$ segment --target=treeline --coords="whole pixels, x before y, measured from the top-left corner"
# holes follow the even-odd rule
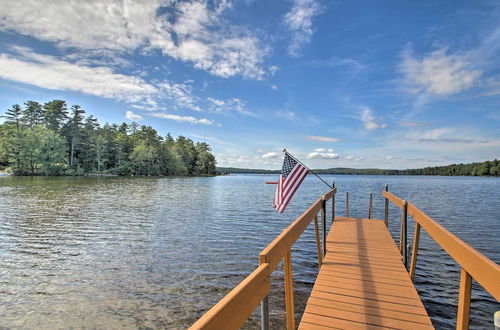
[[[495,160],[478,163],[464,164],[455,164],[444,166],[439,166],[414,169],[397,170],[393,169],[378,169],[370,168],[366,169],[344,168],[314,169],[313,171],[318,174],[352,175],[421,175],[444,176],[500,176],[500,161],[496,159]],[[223,173],[260,174],[280,174],[279,170],[248,169],[224,167],[219,167],[218,171]]]
[[[207,143],[199,142],[195,143],[190,139],[180,136],[176,140],[169,134],[165,137],[160,136],[151,126],[141,126],[136,123],[108,124],[101,126],[96,118],[91,115],[85,116],[85,110],[74,104],[69,110],[66,102],[62,100],[53,100],[43,104],[33,101],[26,101],[23,106],[16,104],[5,112],[3,124],[0,124],[0,168],[6,168],[15,175],[83,175],[91,173],[126,175],[216,175],[216,161]]]
[[[408,175],[429,175],[452,176],[493,176],[497,177],[500,176],[500,161],[496,159],[492,161],[487,161],[478,163],[464,164],[455,164],[444,166],[429,167],[417,169],[410,169],[397,171],[397,174]]]

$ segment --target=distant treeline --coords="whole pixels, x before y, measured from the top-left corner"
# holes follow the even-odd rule
[[[199,142],[195,143],[191,140],[182,136],[175,139],[169,134],[163,138],[151,126],[141,126],[136,123],[108,124],[101,126],[94,116],[85,116],[85,111],[75,104],[69,110],[66,102],[62,100],[54,100],[43,104],[33,101],[26,101],[23,107],[17,104],[8,109],[3,117],[5,122],[0,125],[0,168],[4,168],[16,175],[84,175],[90,173],[128,175],[216,175],[216,161],[207,143]]]
[[[496,159],[495,160],[478,163],[464,164],[455,164],[444,166],[439,166],[414,169],[397,170],[391,169],[367,169],[345,168],[314,169],[313,172],[320,174],[329,174],[368,175],[426,175],[449,176],[500,176],[500,161]],[[219,167],[217,171],[224,173],[243,173],[266,174],[276,174],[281,172],[277,170],[247,169],[224,167]]]

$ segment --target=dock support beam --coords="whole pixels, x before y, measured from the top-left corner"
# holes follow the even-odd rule
[[[349,192],[346,192],[346,217],[349,217]]]
[[[369,206],[368,219],[372,219],[373,215],[373,193],[370,193],[369,204]]]
[[[261,307],[261,330],[269,330],[269,304],[268,295],[266,295],[262,301],[261,304],[260,309]]]
[[[471,277],[464,268],[461,268],[460,282],[459,291],[459,300],[457,316],[457,322],[456,329],[463,330],[467,330],[469,327],[469,318],[471,298],[472,279]]]
[[[327,255],[326,254],[326,240],[327,236],[326,229],[326,202],[327,201],[323,200],[322,205],[322,217],[323,235],[323,256]]]
[[[388,226],[389,210],[389,202],[388,198],[385,198],[385,216],[384,221],[387,228]],[[388,191],[388,186],[386,183],[385,187],[385,191]]]
[[[286,307],[287,329],[290,330],[295,329],[295,322],[294,303],[293,284],[292,271],[291,252],[290,248],[284,256],[284,266],[285,288],[285,299]]]
[[[318,216],[316,215],[314,219],[315,233],[316,239],[316,243],[318,259],[318,267],[321,268],[323,258],[322,253],[321,247],[319,230],[318,221]]]
[[[332,224],[335,219],[335,193],[332,197]],[[335,182],[333,182],[332,186],[333,188],[331,189],[335,188]]]
[[[411,256],[410,275],[410,277],[413,281],[415,273],[416,267],[417,257],[419,245],[420,229],[421,227],[419,223],[416,223],[415,227],[415,231],[413,241],[413,248]]]
[[[408,206],[407,201],[403,201],[402,213],[401,224],[400,246],[400,248],[403,258],[403,262],[406,268],[407,268],[408,251],[407,250],[407,208]]]

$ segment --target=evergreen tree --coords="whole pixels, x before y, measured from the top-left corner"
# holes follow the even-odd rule
[[[21,152],[22,144],[22,112],[21,107],[17,104],[16,104],[6,111],[4,116],[5,120],[7,139],[5,143],[5,147],[8,148],[5,152],[8,158],[14,160],[14,173],[18,174],[22,174]]]
[[[23,104],[25,104],[25,108],[23,111],[23,120],[26,124],[28,127],[32,127],[43,124],[44,118],[42,107],[39,102],[32,101],[28,101]]]
[[[42,175],[79,174],[96,172],[101,173],[115,173],[121,175],[196,175],[215,174],[215,158],[210,152],[210,147],[205,143],[196,143],[182,136],[175,139],[169,134],[163,139],[152,126],[141,126],[136,123],[119,125],[111,124],[100,125],[96,118],[92,116],[85,117],[85,112],[79,105],[72,105],[70,117],[64,100],[52,100],[42,105],[35,101],[26,101],[24,110],[18,104],[5,111],[5,122],[0,125],[0,167],[8,166],[17,175]]]
[[[65,157],[67,150],[65,140],[60,135],[55,132],[51,130],[44,130],[43,135],[42,143],[40,153],[40,159],[42,167],[42,175],[61,175],[64,168],[65,162]]]
[[[81,141],[82,130],[85,111],[78,105],[73,105],[71,108],[71,118],[69,122],[68,128],[69,134],[69,167],[73,168],[75,163],[74,159],[79,149],[79,145]]]
[[[58,132],[61,128],[67,119],[68,114],[66,102],[62,100],[54,100],[49,102],[48,102],[43,105],[43,110],[44,120],[46,127],[56,132]]]

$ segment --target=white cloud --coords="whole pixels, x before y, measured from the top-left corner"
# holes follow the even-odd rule
[[[453,129],[445,127],[441,127],[443,128],[439,128],[426,131],[418,133],[418,138],[422,140],[435,140],[440,138],[454,131],[453,130]]]
[[[199,104],[199,99],[193,95],[192,90],[192,86],[186,83],[163,82],[158,84],[159,90],[163,98],[167,99],[172,101],[176,109],[183,108],[201,112],[203,111]]]
[[[159,113],[151,113],[150,115],[154,117],[159,118],[173,120],[177,122],[185,122],[193,124],[213,125],[213,121],[203,118],[202,119],[196,118],[192,116],[182,116],[173,114]]]
[[[401,122],[400,122],[396,125],[403,127],[417,127],[424,126],[427,124],[420,122],[407,121],[403,121]]]
[[[287,52],[292,56],[296,57],[300,56],[300,52],[305,45],[310,42],[311,39],[314,32],[312,26],[312,19],[321,12],[321,6],[314,0],[294,0],[294,3],[290,11],[285,15],[284,20],[285,25],[292,34],[292,39]]]
[[[299,120],[299,118],[295,112],[283,110],[278,110],[273,113],[274,116],[278,118],[285,119],[291,121],[295,121]]]
[[[377,123],[372,109],[368,107],[362,105],[361,110],[362,110],[361,115],[361,120],[363,123],[364,128],[369,131],[371,131],[380,128],[386,128],[387,126],[386,124],[382,123]]]
[[[208,110],[216,112],[235,112],[244,115],[254,117],[260,117],[257,114],[247,109],[244,101],[238,98],[234,98],[223,100],[211,97],[207,97],[207,101],[209,101]]]
[[[0,54],[0,78],[36,86],[43,88],[57,90],[75,91],[126,102],[133,108],[150,111],[157,111],[167,107],[176,110],[192,110],[200,112],[205,110],[201,107],[207,103],[194,95],[191,82],[178,83],[167,81],[154,81],[150,83],[139,77],[115,73],[112,68],[101,66],[88,66],[78,63],[73,63],[53,56],[36,53],[32,49],[20,47],[10,47],[11,54]],[[243,100],[236,98],[232,98],[228,100],[220,100],[213,98],[208,98],[208,109],[216,111],[232,111],[248,116],[259,117],[247,109]]]
[[[134,121],[142,121],[143,119],[143,117],[139,115],[134,113],[131,111],[126,111],[126,113],[125,118]]]
[[[323,152],[326,150],[323,148],[318,148],[313,150],[316,152]]]
[[[261,156],[264,159],[270,159],[277,158],[279,155],[275,152],[269,152]]]
[[[18,48],[17,51],[21,54],[21,59],[5,54],[0,54],[0,78],[33,85],[47,89],[76,91],[98,96],[120,100],[133,104],[154,105],[153,96],[158,91],[156,87],[137,77],[114,73],[109,67],[87,67],[60,60],[52,56],[33,53],[26,49]]]
[[[326,151],[331,152],[335,151],[331,148],[330,148]]]
[[[468,60],[467,55],[447,55],[445,47],[428,54],[420,59],[414,57],[410,49],[405,50],[402,54],[403,60],[399,67],[400,71],[404,74],[405,82],[410,88],[408,91],[412,93],[424,93],[432,95],[448,95],[457,93],[471,88],[480,76],[482,72],[479,70],[474,70]]]
[[[0,30],[8,30],[31,36],[44,41],[54,42],[59,48],[75,48],[83,50],[110,50],[115,56],[122,52],[132,52],[138,50],[144,53],[157,49],[169,56],[182,61],[191,63],[195,67],[209,72],[214,75],[225,77],[239,75],[251,79],[261,79],[264,75],[263,61],[269,52],[251,32],[240,27],[228,24],[223,18],[224,12],[231,7],[229,1],[222,1],[214,6],[208,6],[207,1],[176,2],[168,0],[134,1],[109,0],[104,2],[95,0],[83,1],[73,0],[61,1],[41,1],[19,0],[3,3],[0,15]]]
[[[322,136],[306,135],[303,137],[307,140],[313,141],[328,142],[336,142],[341,141],[337,138]]]
[[[312,159],[338,159],[339,157],[339,155],[335,153],[327,153],[317,152],[313,152],[308,154],[307,158]]]

